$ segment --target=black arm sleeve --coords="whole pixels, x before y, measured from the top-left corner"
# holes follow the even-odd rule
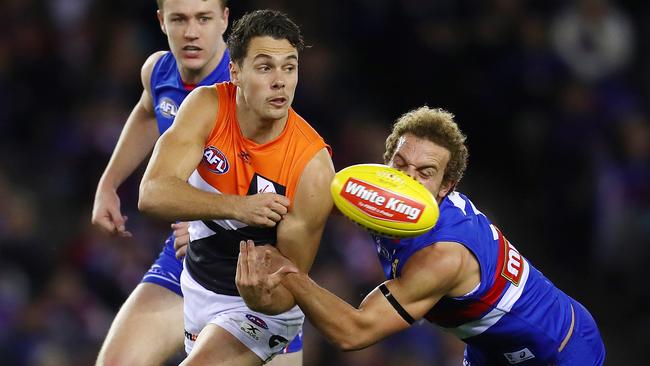
[[[393,296],[385,284],[379,286],[380,290],[385,297],[403,319],[409,324],[413,324],[415,321],[401,305]]]

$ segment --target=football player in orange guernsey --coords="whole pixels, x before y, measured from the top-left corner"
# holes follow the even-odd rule
[[[188,356],[182,365],[260,365],[281,351],[302,327],[304,316],[289,291],[282,287],[254,296],[260,301],[251,304],[258,312],[247,307],[236,288],[235,276],[240,240],[250,239],[260,244],[272,243],[304,272],[308,271],[316,254],[326,219],[332,207],[329,185],[334,174],[329,148],[315,130],[291,108],[298,79],[298,56],[303,44],[299,28],[281,12],[262,10],[247,14],[235,23],[228,41],[231,58],[230,68],[231,82],[198,88],[187,97],[178,112],[175,123],[159,140],[141,183],[139,207],[142,211],[170,220],[190,220],[190,240],[180,284],[184,295],[185,343]]]

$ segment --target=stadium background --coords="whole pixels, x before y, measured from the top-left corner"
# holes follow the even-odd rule
[[[650,7],[644,2],[475,0],[363,0],[313,2],[277,1],[231,1],[231,22],[248,10],[267,7],[284,10],[300,24],[311,48],[301,54],[300,81],[294,106],[333,146],[336,169],[355,163],[379,161],[390,124],[398,115],[424,103],[452,110],[468,138],[471,155],[469,169],[459,188],[504,231],[523,254],[561,288],[585,304],[597,319],[607,347],[609,365],[642,365],[650,343],[650,288],[645,276],[650,260],[650,126],[648,116]],[[89,224],[95,186],[130,110],[140,95],[139,69],[147,54],[167,47],[155,18],[155,1],[99,0],[6,0],[2,6],[5,28],[0,34],[0,361],[7,365],[91,365],[115,312],[153,259],[168,231],[167,224],[139,215],[136,206],[140,171],[119,191],[134,239],[117,240],[104,237]],[[458,365],[463,346],[424,324],[360,352],[344,354],[331,348],[309,325],[305,327],[305,365]],[[368,236],[340,217],[329,222],[313,274],[317,281],[355,305],[382,279]]]

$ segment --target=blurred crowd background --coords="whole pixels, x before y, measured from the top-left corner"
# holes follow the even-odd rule
[[[310,47],[301,54],[300,81],[294,106],[332,145],[337,170],[354,163],[381,161],[384,140],[394,119],[404,112],[424,104],[451,110],[469,139],[470,167],[459,188],[504,231],[517,248],[558,286],[588,307],[598,322],[608,351],[608,365],[642,365],[650,343],[650,287],[645,276],[650,260],[650,128],[648,103],[650,96],[650,4],[640,1],[618,2],[602,0],[460,0],[234,1],[230,1],[231,22],[249,10],[268,7],[286,11],[302,28]],[[170,225],[138,214],[136,204],[141,170],[119,190],[132,239],[117,239],[104,236],[89,223],[94,190],[129,112],[141,94],[139,67],[150,53],[168,47],[155,17],[155,0],[4,0],[2,6],[5,28],[0,37],[0,365],[91,365],[115,312],[159,252]],[[387,366],[392,365],[460,365],[463,345],[426,323],[360,352],[342,353],[332,348],[310,325],[305,326],[305,365]],[[330,219],[312,274],[323,285],[356,306],[382,278],[370,237],[341,217]]]

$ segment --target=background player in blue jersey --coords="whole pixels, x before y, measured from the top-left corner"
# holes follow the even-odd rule
[[[319,286],[271,247],[255,247],[250,243],[241,242],[237,278],[240,293],[249,295],[262,288],[271,288],[280,283],[290,291],[311,322],[332,342],[343,350],[354,350],[366,347],[424,318],[443,327],[467,343],[464,365],[603,365],[605,356],[605,349],[595,322],[585,307],[558,289],[530,264],[474,204],[455,189],[465,170],[468,156],[464,137],[449,112],[423,107],[405,114],[398,120],[386,142],[385,162],[419,181],[433,193],[440,206],[440,219],[432,231],[415,238],[399,240],[374,237],[380,261],[388,280],[371,292],[357,309]]]
[[[229,80],[229,56],[223,36],[228,24],[229,11],[226,0],[158,0],[158,17],[162,31],[167,35],[170,51],[160,51],[153,54],[144,62],[141,73],[143,92],[127,121],[108,165],[98,184],[91,222],[115,236],[129,237],[133,235],[125,228],[126,217],[122,215],[117,189],[133,172],[151,152],[158,138],[173,122],[177,111],[182,101],[195,87]],[[160,364],[181,350],[183,345],[183,304],[179,281],[182,268],[182,262],[175,257],[174,238],[181,257],[188,240],[186,223],[171,224],[175,234],[168,238],[159,257],[123,305],[113,322],[99,354],[97,365],[141,365]],[[286,348],[290,354],[277,357],[273,364],[300,365],[302,361],[302,343],[299,337]]]

